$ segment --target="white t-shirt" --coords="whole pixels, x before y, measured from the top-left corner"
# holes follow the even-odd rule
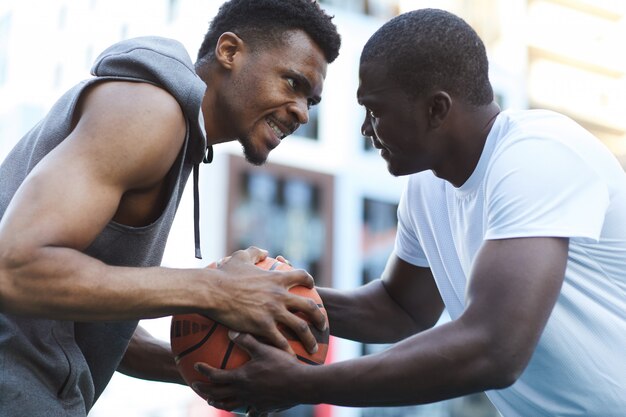
[[[485,240],[521,237],[555,236],[570,238],[567,268],[561,293],[529,364],[519,379],[510,388],[486,392],[503,416],[537,417],[571,416],[626,417],[626,175],[614,156],[596,138],[566,117],[549,111],[531,110],[527,111],[504,111],[498,116],[488,137],[477,167],[465,184],[458,188],[426,171],[411,176],[398,208],[399,223],[395,254],[411,264],[430,267],[451,319],[459,317],[464,310],[466,286],[477,251]]]

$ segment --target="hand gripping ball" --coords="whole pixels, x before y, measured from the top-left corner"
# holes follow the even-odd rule
[[[195,382],[207,382],[206,378],[194,369],[194,364],[198,362],[204,362],[213,367],[224,369],[236,368],[250,359],[247,353],[238,347],[228,337],[228,328],[206,316],[199,314],[181,314],[172,317],[171,326],[171,346],[178,369],[188,386]],[[279,324],[279,328],[288,340],[298,359],[305,364],[319,365],[324,363],[328,350],[329,332],[328,325],[325,331],[320,331],[310,323],[310,328],[318,343],[318,351],[314,354],[308,353],[295,334],[289,329]],[[323,306],[322,301],[316,290],[301,286],[296,286],[288,290],[292,293],[313,299],[326,316],[326,311]],[[263,261],[255,264],[259,267],[268,270],[288,271],[293,268],[289,265],[267,256]],[[303,314],[296,312],[302,318],[307,320]],[[216,263],[212,263],[209,267],[216,267]]]

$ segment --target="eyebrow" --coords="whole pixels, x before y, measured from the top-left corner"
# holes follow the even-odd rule
[[[297,80],[300,85],[302,85],[302,90],[308,95],[310,95],[312,91],[312,87],[307,77],[300,73],[294,70],[290,71],[290,75]],[[314,106],[321,102],[321,96],[317,95],[313,95],[310,99],[312,100]]]
[[[356,94],[356,100],[359,105],[364,106],[362,98],[362,91],[360,85],[357,89]]]

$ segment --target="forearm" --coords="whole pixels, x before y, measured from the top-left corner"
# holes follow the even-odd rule
[[[136,319],[157,317],[189,311],[193,308],[209,307],[210,301],[210,291],[204,291],[211,280],[204,279],[204,285],[200,285],[200,274],[216,273],[208,270],[180,270],[157,267],[147,268],[116,267],[107,265],[76,250],[57,247],[47,247],[36,250],[27,261],[4,262],[0,268],[1,294],[0,309],[4,312],[57,319],[87,321]]]
[[[505,388],[514,383],[528,365],[559,294],[566,267],[568,240],[557,238],[518,238],[486,241],[477,254],[465,296],[466,307],[462,315],[455,320],[422,332],[399,343],[390,349],[377,354],[313,369],[303,368],[302,372],[310,372],[311,377],[307,386],[301,387],[293,380],[290,394],[297,395],[298,389],[302,388],[306,397],[313,402],[358,406],[417,404],[442,400],[474,392]],[[399,286],[395,298],[403,297]],[[419,292],[410,292],[411,297]]]
[[[368,343],[388,343],[395,342],[411,335],[423,329],[416,324],[408,314],[389,297],[381,280],[375,280],[366,285],[353,290],[343,291],[327,288],[317,288],[328,314],[331,333],[338,337]],[[364,325],[354,325],[360,322]]]
[[[126,375],[141,379],[182,384],[186,384],[177,369],[175,363],[169,344],[153,337],[142,327],[138,327],[133,336],[124,357],[117,370]]]
[[[48,246],[30,251],[29,255],[7,256],[0,247],[0,312],[61,320],[84,321],[107,321],[151,318],[188,313],[204,314],[235,330],[256,335],[282,349],[289,350],[290,345],[278,326],[283,325],[292,330],[311,352],[315,348],[316,340],[305,319],[293,313],[300,312],[320,330],[326,325],[325,317],[313,300],[289,292],[289,288],[298,285],[313,286],[313,278],[303,270],[268,271],[254,265],[266,257],[266,252],[254,247],[236,252],[217,268],[173,269],[158,267],[112,267],[72,249]]]
[[[294,397],[305,403],[325,403],[346,406],[365,406],[406,405],[430,403],[468,394],[507,386],[512,380],[503,378],[506,373],[506,366],[499,364],[493,346],[473,332],[463,328],[456,323],[448,323],[409,338],[380,353],[318,367],[302,367],[302,371],[311,374],[299,379],[308,383],[303,387],[296,381],[291,381]]]

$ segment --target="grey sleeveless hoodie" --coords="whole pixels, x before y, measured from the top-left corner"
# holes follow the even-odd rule
[[[167,206],[157,221],[147,226],[136,228],[110,222],[85,252],[109,265],[143,267],[160,265],[166,242],[185,184],[192,169],[202,160],[206,146],[206,140],[199,122],[200,106],[207,86],[196,74],[191,60],[184,47],[176,41],[154,37],[143,37],[120,42],[105,50],[97,59],[92,69],[93,77],[73,87],[56,102],[46,117],[22,138],[0,166],[0,219],[4,213],[16,190],[36,164],[69,135],[78,100],[86,88],[103,81],[122,80],[153,83],[169,91],[179,102],[187,122],[187,133],[184,147],[176,160],[173,172],[176,177],[172,183]],[[77,322],[27,318],[0,313],[0,416],[85,416],[104,389],[118,366],[138,321],[98,322]]]

